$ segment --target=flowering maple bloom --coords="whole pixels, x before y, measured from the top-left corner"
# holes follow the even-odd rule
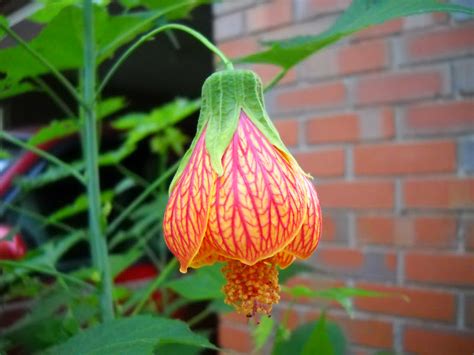
[[[252,72],[239,70],[218,72],[209,77],[203,86],[202,105],[197,134],[190,149],[186,154],[170,187],[170,197],[165,213],[163,227],[166,244],[181,264],[180,271],[185,273],[189,267],[196,268],[218,262],[226,262],[223,271],[227,281],[224,290],[226,303],[231,304],[241,313],[251,316],[257,313],[270,313],[272,306],[279,301],[278,268],[288,267],[296,258],[307,259],[317,247],[321,231],[321,213],[318,198],[313,186],[284,145],[264,109],[261,80]]]

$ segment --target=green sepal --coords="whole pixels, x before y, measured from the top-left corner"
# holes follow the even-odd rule
[[[203,86],[201,109],[198,124],[197,133],[189,149],[184,156],[176,174],[170,186],[170,193],[189,161],[193,150],[202,132],[206,129],[205,138],[206,148],[210,156],[211,164],[218,176],[223,175],[222,157],[232,139],[237,128],[241,111],[244,111],[249,118],[271,143],[286,154],[290,155],[265,109],[263,94],[263,86],[260,78],[254,72],[247,70],[225,70],[213,74],[207,78]]]
[[[212,74],[204,83],[202,97],[208,102],[208,106],[201,109],[201,115],[208,123],[206,133],[206,147],[210,156],[212,167],[219,176],[223,174],[222,157],[232,139],[237,128],[241,111],[243,110],[260,131],[268,138],[271,143],[283,151],[288,152],[277,131],[266,112],[263,97],[263,86],[261,80],[254,72],[247,70],[226,70]]]

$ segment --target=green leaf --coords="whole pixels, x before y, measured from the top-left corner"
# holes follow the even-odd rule
[[[87,210],[89,206],[89,202],[88,198],[84,193],[74,200],[74,202],[70,204],[65,206],[56,211],[48,217],[48,220],[56,222],[71,217]],[[114,196],[114,192],[110,190],[101,192],[101,203],[104,204],[111,201]]]
[[[24,176],[15,179],[15,184],[18,184],[22,189],[29,190],[40,187],[45,185],[62,179],[71,176],[71,171],[64,168],[65,167],[49,165],[45,171],[39,175],[34,177]],[[82,171],[84,168],[84,162],[75,162],[70,165],[77,171]]]
[[[29,42],[30,46],[43,56],[54,66],[59,70],[70,68],[78,68],[82,62],[82,41],[78,31],[82,28],[82,15],[80,9],[73,7],[69,7],[62,10],[39,34],[39,35]],[[48,72],[47,68],[33,57],[23,47],[17,46],[7,48],[0,50],[0,72],[6,73],[8,78],[15,80],[19,80],[26,77],[36,76]]]
[[[305,344],[302,350],[301,355],[312,355],[316,353],[319,353],[323,355],[333,355],[334,353],[332,345],[326,327],[326,318],[325,313],[323,313],[317,323]]]
[[[279,66],[286,71],[308,57],[325,47],[330,45],[353,33],[374,25],[399,17],[421,14],[427,12],[461,12],[469,14],[474,14],[474,8],[470,8],[447,3],[441,3],[435,0],[354,0],[350,6],[337,20],[329,29],[318,35],[300,36],[285,40],[267,42],[265,43],[269,48],[257,53],[238,59],[237,62],[256,63],[264,63],[273,64]]]
[[[347,351],[347,346],[345,338],[339,326],[334,323],[327,322],[324,314],[318,321],[305,324],[297,328],[288,339],[276,343],[272,355],[300,354],[309,355],[315,354],[322,355],[345,355]]]
[[[42,21],[49,21],[38,35],[27,43],[60,71],[68,69],[78,69],[82,66],[83,50],[82,40],[83,36],[83,22],[82,9],[74,4],[66,7],[66,2],[59,0],[57,9],[59,13],[46,11],[38,15]],[[131,14],[117,15],[113,16],[109,15],[105,7],[94,6],[94,24],[96,35],[96,43],[98,50],[98,65],[115,53],[115,51],[141,33],[151,28],[154,21],[177,8],[177,5],[160,11],[135,12]],[[0,50],[0,72],[6,73],[8,79],[16,82],[24,78],[36,76],[47,73],[48,69],[34,58],[23,48],[18,45]],[[80,3],[83,1],[74,1]]]
[[[269,338],[272,332],[274,324],[273,318],[263,316],[260,320],[260,322],[254,329],[252,334],[255,346],[254,350],[259,350],[265,345]]]
[[[109,57],[119,48],[133,39],[138,35],[150,29],[160,20],[172,20],[186,16],[189,12],[203,0],[159,0],[153,8],[149,11],[131,13],[117,16],[113,16],[104,28],[100,36],[97,36],[100,40],[98,44],[98,57],[100,62]]]
[[[179,98],[171,102],[154,109],[149,113],[132,113],[118,118],[111,124],[114,128],[127,131],[124,143],[117,149],[103,153],[99,158],[100,165],[113,165],[119,163],[135,151],[138,143],[152,135],[160,134],[165,130],[169,129],[173,125],[179,122],[198,110],[200,104],[200,100],[190,100]],[[176,140],[175,142],[169,143],[175,148],[179,150],[180,142]]]
[[[112,355],[119,354],[136,355],[152,354],[155,346],[162,344],[173,343],[190,345],[198,347],[216,349],[207,339],[192,332],[184,322],[169,319],[147,316],[136,316],[131,318],[116,319],[92,328],[90,328],[75,336],[64,343],[48,350],[45,354],[66,355],[77,353],[79,348],[82,354]]]
[[[46,23],[52,20],[60,11],[69,6],[74,5],[80,6],[82,4],[82,0],[36,0],[41,5],[36,12],[32,14],[29,18],[31,20],[40,23]],[[99,6],[106,6],[110,4],[110,0],[94,0],[94,5]]]
[[[178,129],[174,127],[169,127],[164,129],[161,133],[155,135],[150,141],[150,147],[152,151],[161,155],[167,155],[170,150],[179,156],[182,156],[184,153],[184,145],[188,142],[188,137],[184,134]]]
[[[118,0],[120,4],[126,8],[132,8],[137,6],[140,5],[141,1],[142,0]]]
[[[28,144],[37,145],[56,139],[62,138],[72,134],[78,132],[80,128],[80,123],[78,119],[74,118],[70,118],[66,119],[53,121],[46,126],[42,128],[29,139]],[[126,106],[126,100],[122,97],[112,97],[101,100],[97,106],[97,116],[99,120],[103,119],[112,114],[117,112]]]
[[[170,126],[174,125],[198,110],[200,106],[200,100],[190,100],[182,98],[178,98],[173,101],[156,108],[147,114],[143,113],[133,113],[119,118],[114,121],[112,125],[117,129],[125,129],[130,130],[134,129],[142,131],[147,131],[156,132]]]
[[[221,270],[222,265],[216,263],[215,265],[201,268],[181,278],[166,283],[165,286],[171,289],[184,298],[195,301],[218,299],[224,298],[221,290],[225,282],[225,278],[222,274]]]
[[[8,78],[0,81],[0,99],[6,99],[13,96],[19,95],[24,93],[39,90],[35,86],[30,83],[22,81],[13,81]]]
[[[406,296],[393,293],[387,293],[357,288],[349,288],[345,287],[331,288],[323,290],[313,290],[303,285],[297,285],[290,287],[282,286],[282,292],[285,292],[296,298],[304,297],[313,298],[322,298],[338,302],[346,311],[351,316],[353,316],[353,310],[352,297],[400,297],[407,301]]]

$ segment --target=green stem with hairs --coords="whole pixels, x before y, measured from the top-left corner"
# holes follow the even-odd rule
[[[201,42],[206,47],[220,58],[228,70],[234,69],[231,61],[211,42],[204,36],[190,27],[178,24],[167,24],[157,28],[144,35],[131,46],[114,64],[110,70],[109,70],[99,86],[96,95],[99,95],[114,74],[125,60],[142,44],[157,34],[170,29],[180,30],[189,34]]]
[[[84,27],[84,65],[82,75],[83,98],[85,105],[82,111],[84,117],[83,148],[86,163],[87,185],[87,193],[89,205],[88,212],[89,234],[89,240],[94,268],[100,273],[100,309],[102,322],[108,321],[114,318],[113,300],[112,291],[113,287],[112,282],[113,282],[108,258],[108,253],[106,239],[102,232],[101,224],[102,216],[100,194],[100,186],[98,164],[98,142],[96,108],[95,96],[96,78],[96,65],[93,8],[92,0],[84,0],[83,5]]]

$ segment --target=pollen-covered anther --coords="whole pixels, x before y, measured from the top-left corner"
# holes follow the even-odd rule
[[[250,266],[237,261],[230,261],[222,269],[228,283],[222,288],[226,296],[225,303],[234,306],[238,313],[251,317],[260,314],[270,315],[273,305],[278,303],[280,298],[279,293],[280,289],[278,283],[278,270],[274,264],[266,261],[262,261]]]

